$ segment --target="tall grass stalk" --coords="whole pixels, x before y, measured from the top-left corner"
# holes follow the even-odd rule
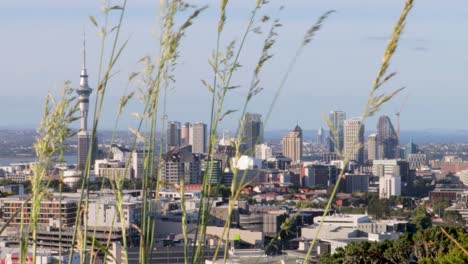
[[[140,119],[137,129],[130,129],[135,136],[134,145],[137,139],[144,139],[140,132],[143,124],[149,128],[149,132],[145,141],[144,164],[142,220],[140,231],[140,263],[147,263],[151,255],[154,239],[154,231],[155,225],[154,220],[148,220],[147,218],[151,213],[149,205],[151,203],[147,200],[148,194],[148,190],[154,189],[156,194],[155,203],[157,202],[159,189],[160,173],[160,168],[156,175],[155,186],[151,186],[150,180],[154,174],[155,147],[156,137],[156,130],[159,102],[159,97],[161,89],[165,85],[165,81],[172,81],[172,76],[168,76],[176,62],[179,44],[187,29],[192,25],[193,21],[206,7],[198,8],[174,31],[174,17],[178,12],[187,7],[182,1],[171,1],[168,6],[165,1],[161,1],[161,8],[163,16],[162,22],[163,28],[160,38],[160,51],[157,60],[157,66],[152,65],[148,56],[141,60],[147,64],[141,77],[144,79],[144,90],[140,89],[142,99],[144,103],[143,114],[136,114]],[[162,154],[160,149],[159,161]]]
[[[228,218],[226,222],[222,237],[224,238],[224,234],[227,233],[224,254],[224,259],[226,259],[229,246],[229,242],[231,219],[235,204],[238,200],[240,193],[250,183],[245,181],[247,171],[244,172],[239,182],[238,181],[238,170],[236,165],[241,155],[241,148],[242,137],[245,129],[243,120],[246,114],[248,104],[253,98],[256,95],[263,89],[260,85],[260,73],[263,67],[273,56],[270,52],[276,41],[277,34],[276,29],[280,27],[279,18],[272,20],[270,29],[263,43],[262,51],[255,67],[249,89],[245,99],[241,114],[241,118],[236,133],[236,139],[235,143],[236,151],[235,163],[231,166],[233,173],[233,178],[231,188],[231,195],[228,206]],[[271,19],[270,18],[266,16],[262,18],[263,23]],[[253,152],[255,150],[248,150]]]
[[[210,124],[210,130],[208,152],[208,156],[211,160],[214,157],[215,147],[217,140],[217,134],[219,122],[226,116],[236,111],[234,110],[228,110],[224,112],[224,102],[227,92],[234,89],[238,86],[232,86],[231,82],[234,72],[240,67],[239,60],[240,55],[243,50],[248,34],[250,33],[254,24],[257,13],[266,2],[262,0],[257,0],[246,27],[238,48],[234,57],[234,46],[235,42],[231,42],[228,46],[224,58],[221,59],[224,69],[220,71],[218,62],[219,56],[219,42],[226,20],[226,8],[229,2],[222,0],[221,4],[220,15],[217,31],[218,32],[217,39],[216,50],[214,58],[215,63],[211,63],[214,73],[213,82],[214,86],[212,87],[203,82],[212,94],[212,100]],[[196,249],[193,256],[192,263],[196,263],[198,259],[204,260],[204,247],[206,236],[206,227],[208,223],[209,212],[211,207],[208,200],[211,191],[210,186],[209,172],[213,165],[210,161],[209,168],[203,178],[201,204],[198,217],[198,223],[195,235]],[[218,244],[214,256],[218,254],[220,244]],[[217,85],[217,78],[222,82]],[[217,86],[222,90],[217,92]]]
[[[78,119],[74,116],[78,109],[75,103],[75,97],[72,96],[73,91],[69,86],[69,82],[65,83],[58,100],[50,93],[46,98],[44,106],[44,111],[39,128],[37,131],[38,135],[34,144],[34,147],[37,160],[32,167],[33,175],[31,179],[32,193],[31,197],[30,214],[27,225],[26,232],[24,232],[24,214],[21,218],[20,234],[21,238],[20,247],[21,260],[25,260],[28,253],[28,247],[31,232],[32,246],[32,260],[35,264],[37,256],[37,239],[39,219],[41,204],[47,193],[47,189],[50,182],[50,178],[48,171],[54,156],[59,155],[59,160],[62,159],[65,146],[65,140],[74,134],[69,128],[69,124]],[[30,203],[28,198],[24,204],[28,205]],[[42,184],[47,181],[45,185]]]
[[[395,73],[386,74],[391,60],[395,52],[402,33],[405,26],[406,19],[413,6],[413,0],[406,0],[404,7],[398,19],[391,35],[384,53],[381,65],[368,96],[363,112],[360,118],[361,120],[359,131],[363,128],[363,124],[365,119],[373,115],[379,111],[382,105],[391,99],[402,90],[402,88],[394,91],[388,94],[384,93],[379,95],[375,95],[382,86],[385,83],[393,77]],[[344,169],[340,173],[327,204],[319,225],[312,242],[307,251],[307,253],[303,263],[308,263],[312,250],[320,233],[323,223],[324,218],[328,213],[331,207],[331,205],[336,195],[339,185],[344,174]],[[343,168],[346,168],[351,158],[352,153],[344,153],[344,163]],[[353,151],[356,151],[363,146],[359,143],[358,137],[354,141]],[[332,131],[336,131],[330,120],[326,120]],[[339,141],[335,139],[335,143]],[[334,135],[339,134],[335,132]]]
[[[274,45],[277,34],[275,29],[281,26],[278,19],[274,19],[263,45],[262,52],[256,66],[241,113],[241,117],[244,118],[250,100],[261,91],[259,74],[263,66],[272,56],[269,51]],[[224,229],[215,251],[213,258],[213,261],[215,261],[222,241],[225,239],[225,244],[224,259],[226,259],[229,246],[229,233],[231,222],[232,212],[242,190],[250,183],[245,181],[246,173],[243,174],[239,182],[238,181],[238,171],[235,166],[231,166],[233,174],[233,182],[231,186],[231,194],[228,206],[228,214]],[[241,154],[240,147],[241,138],[244,130],[242,119],[241,118],[236,134],[236,139],[235,143],[236,153],[235,161],[239,160]],[[263,2],[257,2],[258,5],[252,14],[245,36],[250,31],[250,27],[252,26],[255,13]],[[306,45],[309,42],[313,35],[320,27],[308,33],[308,37],[301,46],[302,47]],[[296,57],[290,65],[290,70],[291,70],[300,52],[296,53]],[[284,86],[286,80],[288,75],[286,74],[280,87]],[[220,101],[223,102],[225,93],[229,89],[225,89]],[[262,20],[264,22],[269,20],[269,17],[265,16]],[[320,20],[320,24],[327,17],[325,16]],[[233,68],[237,67],[237,61],[235,61]],[[235,111],[230,110],[225,113],[228,114]],[[233,70],[228,79],[229,83]],[[276,96],[280,96],[278,92]],[[222,107],[222,103],[218,105]],[[212,134],[211,136],[217,137]]]
[[[87,213],[89,202],[89,191],[85,191],[89,180],[94,141],[97,134],[97,130],[104,100],[107,86],[111,73],[127,42],[124,42],[118,49],[119,38],[125,12],[126,8],[127,0],[123,0],[122,5],[111,6],[109,1],[104,1],[102,8],[105,15],[105,19],[104,26],[100,27],[94,18],[90,17],[91,21],[98,29],[101,35],[101,46],[96,96],[95,103],[95,108],[93,116],[93,123],[88,154],[85,167],[83,172],[79,202],[73,235],[72,243],[68,263],[71,264],[74,248],[76,243],[79,242],[81,246],[79,248],[80,259],[81,263],[85,263],[85,259],[87,240]],[[104,71],[104,64],[105,44],[107,41],[107,35],[114,32],[115,31],[112,43],[112,48],[107,66],[107,67]],[[118,22],[117,26],[116,26],[108,32],[108,22],[110,12],[115,10],[119,11]],[[83,221],[83,230],[80,230],[81,224]],[[83,212],[84,217],[81,220],[81,212]],[[82,235],[78,237],[78,229]],[[101,74],[105,71],[104,75]]]

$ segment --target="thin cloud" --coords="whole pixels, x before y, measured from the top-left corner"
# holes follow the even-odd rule
[[[401,40],[402,44],[410,47],[409,49],[416,52],[424,52],[428,51],[428,46],[430,42],[430,40],[424,38],[418,37],[402,37]],[[376,35],[374,36],[368,36],[364,38],[364,41],[371,42],[384,42],[388,41],[388,36],[380,36]]]
[[[430,40],[425,38],[419,37],[401,37],[401,41],[403,42],[410,43],[429,43],[430,41]],[[373,36],[368,36],[364,38],[364,40],[369,41],[386,41],[390,38],[387,36],[381,36],[375,35]]]

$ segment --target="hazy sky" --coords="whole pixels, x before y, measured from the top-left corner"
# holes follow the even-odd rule
[[[279,100],[267,129],[290,129],[298,122],[303,128],[312,129],[324,125],[321,115],[335,109],[347,111],[349,117],[359,116],[379,65],[388,37],[405,1],[389,0],[336,1],[332,0],[271,0],[269,6],[260,13],[275,15],[280,5],[286,5],[280,16],[284,27],[279,30],[280,37],[274,49],[274,57],[264,69],[261,80],[264,90],[252,103],[248,111],[265,114],[283,74],[305,31],[324,12],[330,9],[338,11],[327,20],[315,40],[305,50],[293,71]],[[88,53],[88,68],[91,84],[95,88],[98,63],[99,39],[87,16],[92,15],[101,21],[100,1],[83,0],[79,1],[42,0],[38,1],[2,1],[0,12],[0,28],[1,40],[0,59],[1,101],[0,106],[1,120],[0,127],[36,127],[42,110],[41,104],[48,90],[57,90],[66,79],[77,87],[82,60],[81,50],[83,25],[87,31]],[[402,40],[389,70],[399,73],[385,88],[389,91],[405,86],[407,90],[384,108],[383,112],[395,118],[394,114],[408,93],[409,97],[401,118],[402,130],[431,128],[468,129],[466,100],[468,96],[468,51],[468,1],[419,0],[410,14]],[[179,65],[175,74],[177,81],[168,96],[168,115],[171,120],[208,122],[210,101],[209,93],[201,84],[201,78],[210,81],[212,77],[208,63],[216,38],[215,34],[219,5],[218,1],[193,1],[210,4],[209,8],[188,31],[182,42]],[[141,69],[137,61],[145,55],[154,55],[158,50],[156,35],[159,1],[135,0],[129,2],[122,36],[131,40],[116,68],[116,76],[111,82],[102,127],[107,129],[113,126],[117,99],[122,95],[129,72]],[[227,101],[227,109],[240,109],[253,69],[260,52],[263,36],[250,35],[247,40],[247,47],[241,57],[242,69],[234,75],[234,83],[243,87],[232,94]],[[233,0],[228,10],[226,30],[222,37],[224,46],[233,39],[239,40],[245,26],[254,1]],[[120,129],[127,129],[136,119],[129,114],[141,110],[141,105],[135,101],[126,111]],[[222,127],[233,128],[238,115],[223,120]],[[376,117],[366,123],[366,130],[374,130]]]

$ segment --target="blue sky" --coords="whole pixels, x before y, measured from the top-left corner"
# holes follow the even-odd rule
[[[330,9],[338,11],[327,20],[315,40],[305,50],[293,71],[279,100],[267,129],[290,129],[298,122],[303,128],[312,129],[325,125],[321,115],[335,109],[345,110],[350,118],[359,115],[379,65],[389,35],[405,1],[387,0],[338,1],[334,0],[271,0],[269,5],[260,13],[275,14],[280,5],[287,7],[279,14],[284,27],[279,30],[279,39],[274,49],[274,57],[264,69],[261,78],[263,90],[248,110],[265,114],[287,64],[294,53],[306,29],[324,12]],[[8,1],[3,3],[0,12],[0,32],[2,39],[0,54],[0,78],[2,85],[0,96],[1,127],[35,127],[40,117],[42,99],[49,90],[57,90],[66,79],[78,85],[81,62],[82,29],[86,26],[88,47],[88,69],[91,83],[95,86],[98,65],[99,41],[94,28],[88,20],[90,14],[101,20],[100,1],[72,1],[44,0],[40,1]],[[408,93],[408,101],[401,118],[402,130],[435,128],[452,129],[468,129],[466,99],[468,95],[467,53],[468,1],[419,0],[410,14],[401,44],[389,70],[399,73],[384,89],[390,91],[404,86],[408,89],[382,109],[394,119],[394,113]],[[177,81],[168,97],[168,115],[171,120],[208,122],[210,100],[208,92],[201,84],[200,79],[211,80],[212,76],[207,61],[215,44],[218,1],[193,1],[197,3],[206,3],[211,6],[189,30],[181,45],[179,65],[175,73]],[[106,129],[112,127],[117,101],[123,92],[128,73],[141,69],[137,62],[144,55],[154,55],[157,49],[155,33],[157,28],[158,1],[129,1],[123,36],[131,40],[116,68],[118,74],[111,82],[102,127]],[[243,87],[232,94],[226,104],[227,109],[239,109],[261,48],[262,37],[251,35],[247,41],[247,47],[241,57],[242,69],[236,73],[234,83]],[[234,0],[228,10],[228,20],[223,40],[223,46],[233,39],[239,39],[254,1]],[[136,121],[130,114],[141,109],[139,102],[135,102],[126,111],[120,127],[126,129]],[[223,121],[222,127],[233,128],[239,116],[233,115]],[[374,130],[377,117],[366,122],[366,130]]]

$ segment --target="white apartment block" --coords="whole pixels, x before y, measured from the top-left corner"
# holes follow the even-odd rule
[[[263,160],[266,160],[272,157],[272,148],[266,144],[258,144],[260,145],[256,145],[255,158]]]
[[[385,175],[379,178],[379,198],[381,199],[385,198],[387,199],[391,197],[392,196],[400,196],[401,194],[401,176]]]

